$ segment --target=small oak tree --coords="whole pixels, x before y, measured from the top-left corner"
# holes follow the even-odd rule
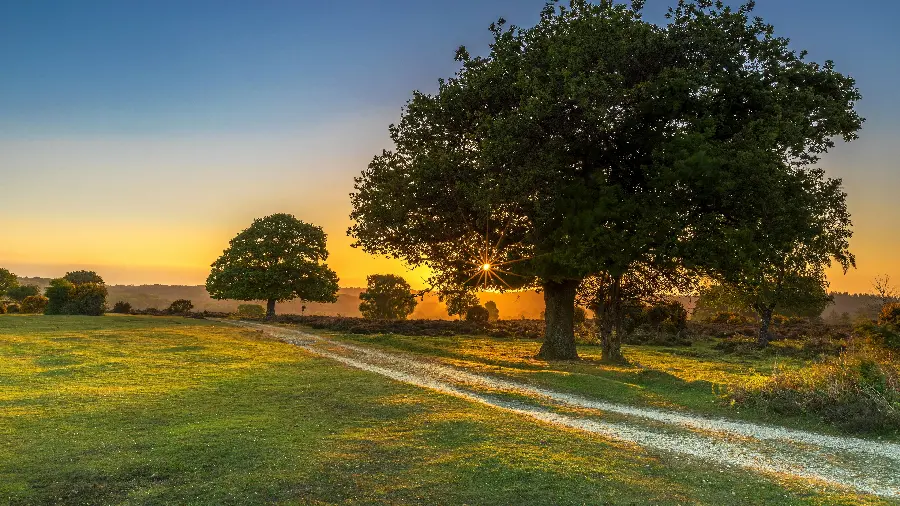
[[[361,302],[359,308],[364,318],[372,319],[406,319],[415,309],[417,305],[416,296],[411,287],[402,277],[391,274],[376,274],[367,276],[367,289],[359,295]]]
[[[332,303],[337,301],[338,277],[325,263],[327,259],[326,235],[321,227],[306,223],[288,214],[275,214],[254,221],[252,225],[233,238],[220,258],[214,262],[206,283],[207,290],[214,299],[231,299],[247,301],[258,300],[267,300],[267,317],[275,316],[275,303],[298,299],[305,301]]]

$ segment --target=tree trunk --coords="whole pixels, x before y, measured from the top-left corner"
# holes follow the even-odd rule
[[[773,313],[773,308],[769,307],[765,308],[758,312],[761,320],[758,338],[758,345],[763,347],[768,345],[771,339],[770,326]]]
[[[619,363],[624,363],[625,359],[621,352],[621,346],[623,334],[622,316],[622,307],[620,289],[620,282],[621,278],[615,278],[610,292],[609,301],[607,305],[608,317],[608,328],[605,333],[601,331],[601,357],[604,362]],[[612,328],[614,325],[614,332]]]
[[[543,286],[545,305],[545,332],[544,341],[537,356],[543,359],[570,360],[578,359],[575,343],[574,328],[574,306],[576,291],[580,282],[576,280],[565,280],[559,283],[551,281],[546,282]]]
[[[275,309],[276,299],[268,299],[267,303],[267,307],[266,318],[270,319],[275,317]]]

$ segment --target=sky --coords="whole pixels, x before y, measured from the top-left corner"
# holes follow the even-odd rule
[[[459,44],[483,54],[491,38],[487,26],[500,16],[519,26],[535,24],[544,0],[367,1],[347,0],[342,2],[189,0],[144,2],[50,0],[35,2],[0,2],[0,264],[21,276],[59,277],[70,269],[90,268],[116,284],[203,284],[211,264],[234,235],[260,217],[283,211],[324,227],[329,236],[330,266],[339,274],[342,286],[364,286],[366,274],[392,272],[403,275],[416,287],[424,286],[423,272],[409,270],[399,261],[374,257],[352,247],[347,235],[353,179],[381,149],[390,148],[388,125],[396,121],[413,90],[436,91],[438,78],[451,76],[458,68],[452,57]],[[851,244],[859,266],[844,276],[838,269],[829,272],[832,290],[868,292],[873,276],[887,273],[900,283],[900,170],[900,64],[899,2],[870,0],[865,8],[840,0],[758,0],[756,12],[816,61],[835,60],[838,71],[855,77],[864,97],[857,108],[867,120],[857,142],[839,145],[820,162],[830,176],[843,178],[856,231]],[[648,0],[644,18],[660,23],[670,0]]]

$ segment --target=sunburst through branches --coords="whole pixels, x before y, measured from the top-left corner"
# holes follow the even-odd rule
[[[507,230],[513,220],[509,219],[496,240],[493,244],[490,239],[490,221],[486,224],[484,236],[475,240],[475,251],[469,253],[469,257],[466,261],[471,267],[465,270],[465,274],[471,274],[463,284],[468,285],[474,281],[476,289],[487,290],[494,287],[513,290],[518,289],[505,280],[504,276],[515,276],[521,278],[527,277],[505,269],[508,265],[533,259],[531,255],[504,261],[505,254],[501,253],[501,248],[507,249],[514,249],[515,244],[505,244]]]

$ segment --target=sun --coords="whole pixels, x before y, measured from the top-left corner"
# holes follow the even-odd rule
[[[486,263],[482,265],[481,268],[484,271],[490,271],[492,267],[490,263]]]

